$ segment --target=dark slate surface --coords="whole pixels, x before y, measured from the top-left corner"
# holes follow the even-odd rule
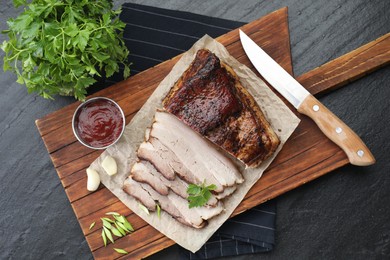
[[[278,198],[276,246],[274,252],[253,256],[243,256],[230,259],[315,259],[390,259],[390,118],[389,114],[390,106],[390,68],[386,67],[320,99],[324,103],[361,136],[376,157],[377,163],[373,166],[362,168],[348,165]],[[72,98],[57,97],[55,101],[45,100],[34,95],[28,95],[25,88],[16,83],[14,74],[0,72],[0,161],[0,259],[92,259],[90,251],[34,123],[35,120],[72,102]],[[390,31],[390,0],[369,1],[365,0],[346,1],[342,0],[317,1],[313,0],[263,1],[225,1],[221,0],[207,1],[181,0],[156,1],[132,1],[133,2],[165,8],[186,11],[245,22],[249,22],[283,6],[288,6],[292,53],[295,74],[299,75],[352,50]],[[3,1],[0,7],[0,30],[6,29],[5,20],[18,14],[11,5],[11,1]],[[178,253],[175,246],[154,255],[149,259],[175,259]],[[117,6],[127,1],[116,1]],[[1,34],[0,43],[6,38]],[[5,54],[0,52],[1,61]]]

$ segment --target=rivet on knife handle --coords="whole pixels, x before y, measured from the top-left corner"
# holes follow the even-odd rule
[[[356,133],[352,130],[335,115],[322,104],[313,96],[309,95],[304,100],[298,108],[299,112],[308,116],[315,122],[325,135],[340,147],[346,153],[351,164],[361,166],[367,166],[375,163],[375,159],[370,151]]]

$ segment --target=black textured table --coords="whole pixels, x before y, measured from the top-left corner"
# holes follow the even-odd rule
[[[390,68],[386,67],[325,96],[320,100],[360,135],[377,159],[377,163],[369,167],[346,166],[290,192],[278,198],[276,246],[272,252],[261,254],[261,258],[280,259],[311,259],[315,258],[360,259],[390,259],[390,128],[390,100]],[[35,125],[34,120],[73,102],[73,98],[57,97],[55,101],[45,100],[34,95],[28,95],[25,87],[16,83],[16,77],[10,73],[0,73],[0,158],[2,165],[0,172],[0,259],[88,259],[93,258]],[[249,22],[284,6],[288,6],[291,48],[295,75],[300,75],[390,32],[390,0],[368,1],[363,0],[347,1],[294,1],[192,1],[169,1],[115,1],[116,5],[126,2],[132,2],[170,9],[187,11],[217,17],[245,22]],[[0,7],[1,17],[1,30],[6,29],[6,19],[17,14],[9,0]],[[149,258],[152,259],[174,259],[177,255],[177,247],[173,246]],[[258,255],[237,257],[233,259],[258,259]],[[0,35],[0,43],[6,36]],[[1,51],[0,58],[5,56]]]

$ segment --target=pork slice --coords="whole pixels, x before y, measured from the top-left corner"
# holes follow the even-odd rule
[[[191,183],[200,185],[204,180],[199,179],[196,175],[183,165],[174,153],[166,147],[157,139],[153,137],[149,137],[148,142],[141,144],[139,151],[139,157],[151,164],[157,169],[157,172],[167,179],[167,175],[176,174],[177,176],[168,180],[172,182],[167,183],[167,186],[172,189],[175,193],[184,198],[187,198],[186,190],[188,186],[188,183]],[[236,190],[236,186],[232,186],[230,187],[225,187],[221,190],[216,190],[216,195],[210,198],[207,205],[211,206],[215,206],[218,200],[230,195]],[[159,159],[163,157],[163,161]]]
[[[139,158],[150,162],[155,168],[169,180],[174,180],[176,175],[176,174],[189,183],[202,183],[203,180],[201,180],[196,176],[188,169],[180,161],[174,153],[165,146],[156,138],[150,137],[147,142],[142,142],[138,150],[137,154]]]
[[[196,207],[189,209],[192,210],[196,210],[199,215],[205,220],[208,220],[218,215],[224,210],[223,203],[219,201],[217,205],[214,207]]]
[[[140,182],[147,183],[151,186],[158,192],[162,195],[168,195],[169,189],[164,182],[162,182],[157,174],[157,171],[153,166],[149,167],[142,162],[138,162],[133,165],[133,166],[131,170],[131,175],[133,180]]]
[[[152,163],[155,167],[157,169],[164,175],[167,179],[172,180],[175,178],[175,173],[170,164],[170,160],[171,162],[172,160],[170,157],[169,151],[165,148],[166,149],[155,149],[151,143],[149,142],[142,142],[137,152],[137,156],[142,159],[146,160]]]
[[[127,193],[135,198],[146,207],[151,211],[155,211],[157,202],[161,208],[175,219],[181,223],[195,228],[202,228],[206,223],[199,214],[185,215],[182,214],[172,201],[173,198],[169,196],[164,196],[155,191],[150,185],[133,180],[130,176],[124,182],[123,190]],[[177,198],[181,198],[176,195],[178,197],[173,199],[178,200]]]
[[[212,175],[218,182],[222,186],[232,186],[238,183],[242,183],[244,179],[234,164],[207,141],[174,116],[166,112],[161,111],[157,111],[155,115],[155,121],[150,132],[150,136],[157,138],[168,148],[173,151],[182,163],[190,169],[196,168],[200,169],[208,175]],[[219,185],[213,182],[218,187]],[[212,178],[208,176],[210,180]]]
[[[197,181],[196,184],[204,183],[204,181],[208,184],[216,184],[216,192],[222,192],[225,186],[217,180],[214,175],[209,172],[202,162],[199,162],[199,159],[194,155],[194,151],[186,146],[183,142],[171,133],[165,127],[158,123],[153,123],[150,135],[157,139],[163,144],[169,148],[178,158],[185,167],[190,171],[191,175],[196,176]]]
[[[155,168],[150,162],[146,161],[140,161],[135,164],[132,169],[132,178],[135,180],[149,184],[151,186],[158,192],[162,195],[168,195],[168,191],[171,190],[182,198],[187,199],[188,197],[187,189],[188,187],[188,183],[176,176],[175,180],[168,180],[158,171]],[[213,207],[217,205],[218,201],[214,195],[213,195],[207,203],[208,206]],[[135,172],[133,169],[136,169]]]
[[[139,153],[149,158],[149,160],[160,173],[164,171],[169,173],[173,172],[177,174],[180,178],[175,178],[173,186],[172,190],[176,193],[184,198],[183,193],[183,183],[187,188],[188,183],[201,184],[204,179],[202,181],[183,165],[180,161],[175,154],[166,147],[157,139],[149,136],[150,130],[149,128],[148,135],[148,143],[147,145],[148,149],[144,149]],[[236,190],[236,186],[232,186],[230,187],[224,187],[224,189],[214,196],[209,200],[208,205],[212,206],[216,205],[217,201],[226,197],[232,194]],[[155,158],[157,153],[161,153],[159,157],[165,159],[159,164]],[[144,155],[147,153],[156,153],[153,155]],[[182,182],[177,184],[176,185],[176,180]],[[141,145],[141,147],[146,147],[146,145]],[[163,174],[165,178],[167,174]],[[174,189],[176,188],[180,190]]]
[[[184,188],[183,186],[188,187],[188,183],[191,183],[200,185],[203,181],[196,176],[181,163],[175,154],[163,145],[159,140],[148,135],[149,138],[148,141],[153,147],[157,151],[153,151],[157,153],[167,153],[160,157],[164,158],[164,163],[171,169],[168,171],[172,171],[177,174],[180,178],[175,177],[174,182],[175,183],[171,183],[173,191],[180,196],[187,198],[183,196],[183,192]],[[207,204],[207,205],[212,206],[216,205],[217,201],[231,195],[237,188],[236,184],[235,186],[226,187],[221,191],[215,191],[215,196],[211,197]],[[165,177],[166,174],[162,174],[162,173],[155,165],[154,167]],[[151,151],[154,149],[148,149],[148,151]],[[162,169],[166,169],[164,166]],[[150,129],[148,132],[150,133]],[[186,189],[184,192],[186,193]]]
[[[177,176],[173,180],[169,180],[164,177],[159,171],[155,169],[153,165],[148,162],[144,162],[145,166],[149,171],[153,173],[153,174],[160,182],[160,183],[164,185],[178,195],[185,199],[187,199],[188,195],[187,192],[188,184]]]
[[[158,192],[162,195],[168,195],[169,188],[170,189],[182,197],[186,199],[187,197],[187,192],[186,192],[188,184],[179,178],[175,178],[174,180],[169,180],[164,177],[150,162],[146,161],[142,161],[135,163],[131,171],[133,179],[145,183],[149,184],[151,186]]]
[[[151,211],[155,211],[156,209],[156,204],[154,200],[148,191],[145,190],[140,184],[140,183],[134,180],[130,177],[127,177],[125,181],[123,186],[123,190],[127,193],[135,198],[139,201],[147,208]]]
[[[229,187],[226,187],[223,192],[219,193],[217,193],[216,192],[215,197],[217,200],[221,200],[231,195],[237,188],[237,186],[233,186]]]
[[[195,228],[202,228],[206,224],[205,220],[208,220],[220,214],[224,210],[223,203],[219,202],[215,207],[205,207],[207,206],[192,208],[187,207],[189,202],[171,191],[167,196],[162,195],[153,189],[149,184],[138,182],[129,177],[125,181],[123,189],[130,195],[136,198],[141,203],[151,211],[155,211],[157,202],[160,205],[161,209],[183,224],[191,226]]]
[[[207,220],[218,215],[224,210],[223,203],[219,202],[216,207],[206,207],[208,206],[189,208],[187,199],[185,200],[174,193],[169,193],[168,197],[173,205],[178,209],[185,218],[192,222],[194,217],[195,217],[195,219],[199,217],[204,220]]]
[[[190,212],[182,209],[185,205],[188,209],[188,202],[184,199],[172,192],[169,193],[168,196],[164,196],[155,191],[152,187],[147,184],[141,183],[140,185],[146,190],[150,193],[154,200],[158,202],[162,210],[166,211],[168,213],[176,219],[180,220],[180,222],[192,226],[196,228],[200,228],[205,225],[204,220],[197,212]]]
[[[164,161],[173,171],[175,173],[181,178],[187,182],[190,183],[194,183],[199,184],[203,182],[203,180],[201,180],[183,164],[175,154],[174,152],[173,152],[164,145],[157,139],[153,137],[150,137],[148,141],[151,143],[154,148],[158,153],[162,153],[161,157],[164,158]],[[159,170],[158,166],[154,166]]]

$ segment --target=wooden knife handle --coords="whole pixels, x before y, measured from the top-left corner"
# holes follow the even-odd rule
[[[324,134],[341,148],[346,154],[351,164],[361,166],[367,166],[375,163],[375,159],[370,151],[356,133],[351,129],[342,121],[313,96],[309,95],[298,108],[299,112],[308,116],[315,122]]]

